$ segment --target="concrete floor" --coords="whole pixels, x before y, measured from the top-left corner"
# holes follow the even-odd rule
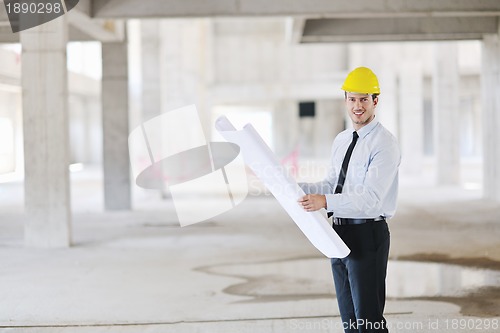
[[[172,202],[160,200],[157,192],[135,194],[133,212],[103,212],[99,179],[83,174],[72,177],[74,246],[68,249],[29,249],[22,246],[22,185],[17,182],[0,184],[1,216],[0,231],[0,331],[5,332],[192,332],[342,332],[331,277],[329,262],[316,251],[272,197],[249,197],[237,208],[204,223],[180,228],[176,222]],[[392,242],[390,257],[386,317],[394,332],[498,332],[500,323],[500,205],[480,200],[479,190],[402,186],[399,211],[390,223]]]

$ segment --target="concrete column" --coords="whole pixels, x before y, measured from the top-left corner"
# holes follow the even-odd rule
[[[215,130],[212,117],[213,99],[213,95],[210,90],[215,84],[215,72],[216,68],[215,63],[215,35],[214,18],[205,18],[202,23],[202,47],[203,53],[200,57],[200,62],[202,63],[202,67],[200,70],[202,79],[201,80],[201,84],[200,95],[198,99],[198,108],[205,133],[208,138],[212,138]]]
[[[315,147],[315,118],[311,117],[299,117],[299,106],[297,103],[297,109],[296,113],[298,117],[298,147],[299,153],[301,158],[316,158]]]
[[[378,119],[383,125],[387,129],[395,136],[399,139],[399,126],[398,101],[397,76],[394,67],[394,63],[390,65],[385,65],[384,63],[383,69],[378,76],[381,87],[381,94],[379,98],[379,103],[376,114]],[[389,56],[384,58],[390,58]]]
[[[482,106],[483,130],[483,192],[485,198],[500,201],[500,171],[499,167],[500,163],[500,134],[499,130],[500,126],[500,89],[500,39],[498,34],[496,35],[487,35],[483,37],[482,60],[482,96],[481,100]]]
[[[298,149],[299,139],[299,119],[297,102],[290,100],[280,100],[275,102],[273,116],[273,134],[274,150],[279,158],[283,158],[294,152],[294,150]]]
[[[292,100],[283,100],[275,103],[275,110],[273,114],[274,149],[277,155],[281,158],[290,158],[293,154],[298,153],[297,157],[303,160],[308,159],[328,160],[331,152],[331,147],[333,140],[337,134],[344,130],[345,120],[345,109],[343,100],[333,99],[328,100],[321,100],[315,101],[315,117],[299,117],[299,102]]]
[[[68,247],[71,242],[70,186],[69,177],[68,98],[66,56],[68,26],[65,15],[54,20],[34,28],[21,32],[22,56],[23,119],[25,167],[25,204],[27,216],[25,227],[25,245],[35,247]]]
[[[141,107],[140,111],[141,117],[141,123],[160,115],[164,111],[162,103],[164,100],[161,95],[166,92],[163,85],[162,72],[163,64],[161,60],[162,46],[162,25],[160,20],[154,19],[152,20],[141,20],[140,23],[141,77]],[[168,195],[164,187],[160,192],[161,198],[166,198]]]
[[[162,65],[159,69],[161,77],[162,97],[162,111],[167,112],[180,107],[190,104],[195,104],[203,106],[201,99],[205,72],[204,66],[206,57],[204,47],[206,44],[204,39],[207,27],[201,19],[199,20],[187,19],[189,20],[162,20],[160,23],[160,32],[161,44],[160,57]]]
[[[160,29],[161,25],[159,20],[143,20],[140,22],[141,40],[141,60],[142,82],[142,120],[145,121],[160,115],[162,111],[161,100],[162,89],[160,76],[161,70],[160,54],[161,50]]]
[[[104,190],[105,208],[110,210],[131,209],[130,167],[128,145],[129,124],[128,115],[128,65],[127,42],[102,43],[102,64],[103,68],[102,75],[102,97],[103,155],[104,177]]]
[[[422,163],[424,154],[423,150],[424,132],[423,107],[423,76],[422,67],[419,62],[412,61],[402,63],[400,71],[399,84],[399,108],[400,112],[399,116],[401,129],[399,140],[404,157],[402,160],[401,171],[406,175],[412,177],[419,177],[422,173]]]
[[[460,177],[460,160],[459,143],[460,137],[458,120],[459,114],[459,82],[458,61],[457,46],[455,42],[440,42],[435,44],[434,51],[433,90],[434,141],[437,173],[437,184],[444,185],[454,185],[459,183]]]
[[[330,157],[332,142],[337,134],[344,130],[345,122],[345,106],[342,100],[336,100],[333,99],[329,100],[322,100],[316,101],[315,134],[315,141],[314,146],[309,148],[315,150],[315,157],[328,159]]]

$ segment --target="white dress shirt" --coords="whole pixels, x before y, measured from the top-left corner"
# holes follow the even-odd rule
[[[376,118],[361,128],[357,132],[359,136],[351,156],[342,193],[334,194],[342,164],[345,154],[352,140],[354,128],[348,129],[338,134],[333,143],[331,159],[327,176],[323,181],[315,183],[300,183],[301,188],[308,194],[325,194],[327,203],[327,211],[333,212],[334,217],[351,218],[374,218],[380,216],[391,218],[396,210],[398,187],[398,170],[401,159],[400,149],[396,138],[378,122]]]

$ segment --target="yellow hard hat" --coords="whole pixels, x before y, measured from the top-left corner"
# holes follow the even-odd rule
[[[359,93],[374,94],[380,94],[380,90],[378,81],[377,77],[369,68],[365,67],[358,67],[349,73],[344,82],[341,89],[347,92]]]

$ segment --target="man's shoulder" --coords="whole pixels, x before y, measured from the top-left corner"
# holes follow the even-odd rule
[[[393,143],[398,144],[398,141],[394,134],[391,132],[380,123],[378,123],[378,127],[377,136],[378,136],[385,141],[388,141]]]
[[[397,139],[394,134],[387,129],[381,124],[379,123],[379,127],[376,134],[376,137],[372,140],[374,149],[376,146],[377,150],[384,151],[390,151],[397,152],[397,154],[400,154],[400,148],[399,143]]]

